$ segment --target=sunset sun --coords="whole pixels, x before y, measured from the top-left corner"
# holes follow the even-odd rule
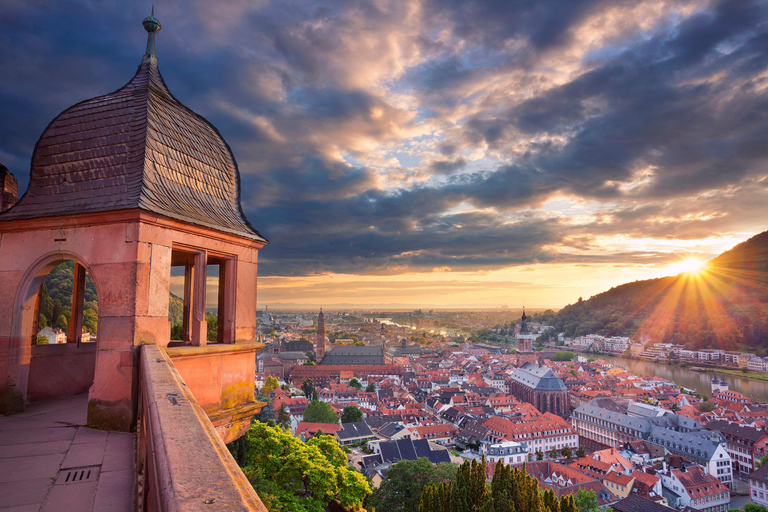
[[[705,262],[699,259],[695,258],[687,258],[669,266],[669,270],[674,274],[686,273],[691,274],[695,274],[700,272],[703,268]]]

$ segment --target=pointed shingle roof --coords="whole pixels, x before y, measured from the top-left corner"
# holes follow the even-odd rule
[[[135,76],[124,86],[113,93],[83,101],[65,110],[50,123],[34,149],[29,187],[20,202],[0,216],[0,221],[133,209],[138,209],[262,242],[267,242],[250,224],[243,214],[240,204],[239,172],[233,154],[221,135],[207,120],[183,105],[171,94],[161,76],[154,56],[146,55]]]

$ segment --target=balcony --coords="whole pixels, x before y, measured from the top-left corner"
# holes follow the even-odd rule
[[[29,405],[23,413],[0,418],[0,491],[2,505],[33,510],[123,511],[214,510],[262,511],[266,509],[225,446],[225,442],[237,438],[246,431],[252,417],[265,404],[254,401],[253,376],[256,351],[261,345],[251,343],[165,349],[152,344],[139,347],[138,416],[136,433],[113,432],[88,428],[87,421],[88,398],[86,394]]]

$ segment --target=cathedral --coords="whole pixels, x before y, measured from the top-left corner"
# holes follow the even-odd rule
[[[562,416],[568,415],[569,409],[569,402],[567,388],[563,382],[550,368],[528,362],[516,369],[509,381],[510,393],[517,398],[531,404],[543,413],[548,412]]]

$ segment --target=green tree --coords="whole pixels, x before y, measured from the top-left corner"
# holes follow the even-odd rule
[[[434,465],[426,458],[420,458],[414,461],[408,460],[400,461],[391,466],[387,472],[387,476],[382,482],[379,488],[375,490],[368,503],[377,510],[399,512],[414,512],[419,510],[422,493],[426,487],[440,482],[452,480],[455,476],[457,470],[455,465],[446,462]]]
[[[311,400],[315,389],[315,385],[312,379],[306,379],[301,383],[301,388],[305,396],[309,400]]]
[[[343,409],[341,419],[341,423],[349,423],[358,422],[363,420],[363,414],[361,410],[357,407],[353,405],[349,405]]]
[[[544,454],[542,451],[538,450],[536,453],[536,457],[538,461],[539,461],[543,460],[544,456]]]
[[[285,403],[283,402],[275,413],[275,420],[277,424],[286,429],[290,424],[290,414],[287,409]]]
[[[218,316],[212,313],[206,312],[205,317],[207,324],[207,341],[218,341]]]
[[[555,361],[561,361],[559,362],[570,361],[576,359],[576,354],[572,352],[568,351],[558,351],[550,357],[550,360]]]
[[[267,403],[260,411],[256,417],[256,420],[262,422],[274,421],[274,413],[270,404],[270,400],[268,396],[259,391],[257,394],[256,399],[257,401]]]
[[[555,493],[552,489],[546,489],[541,494],[541,504],[544,510],[550,512],[560,512],[560,503]]]
[[[304,421],[315,423],[327,423],[338,424],[339,420],[333,408],[327,403],[313,400],[307,407],[303,415]]]
[[[594,491],[590,490],[580,489],[574,496],[575,503],[578,509],[582,512],[599,512],[598,500]]]
[[[576,457],[578,458],[582,458],[586,456],[586,452],[583,446],[580,445],[576,451]]]
[[[716,407],[716,406],[713,402],[707,401],[705,401],[700,403],[700,410],[705,413],[708,412],[712,412]]]
[[[549,456],[549,458],[554,459],[558,458],[560,454],[558,450],[555,448],[554,448],[550,451]]]
[[[38,324],[38,328],[42,329],[48,326],[48,320],[45,315],[41,313],[39,317]]]
[[[757,468],[759,468],[768,463],[768,453],[766,453],[756,464]]]
[[[54,324],[54,327],[58,328],[64,331],[66,331],[68,327],[68,321],[66,317],[62,314],[58,316],[58,317]]]
[[[246,464],[242,469],[268,509],[272,511],[324,512],[331,501],[338,500],[343,507],[359,507],[365,497],[371,493],[370,486],[363,475],[348,467],[346,454],[332,437],[323,435],[310,438],[304,443],[287,432],[263,423],[254,423],[247,433]]]
[[[373,383],[369,383],[366,388],[366,392],[375,392],[375,384]]]
[[[88,308],[83,310],[83,326],[86,331],[92,334],[96,334],[98,325],[98,313],[97,309],[92,308]]]
[[[569,494],[564,496],[561,500],[560,505],[560,512],[579,512],[579,508],[576,504],[573,494]]]
[[[49,338],[46,336],[38,334],[36,337],[36,344],[40,345],[49,344],[50,342]]]
[[[349,383],[349,385],[359,390],[363,389],[362,388],[362,384],[356,378],[352,378]]]
[[[279,383],[276,377],[270,375],[266,380],[261,392],[268,397],[271,392],[279,387]]]
[[[491,500],[493,504],[493,512],[515,512],[513,492],[512,489],[512,470],[511,466],[507,466],[502,462],[498,462],[494,469],[494,474],[491,483]]]
[[[571,458],[573,454],[573,451],[571,447],[566,445],[561,450],[560,452],[564,458]]]

